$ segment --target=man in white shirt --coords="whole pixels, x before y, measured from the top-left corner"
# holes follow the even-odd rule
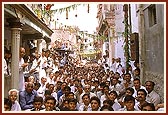
[[[44,97],[44,95],[46,88],[47,77],[42,77],[40,81],[40,85],[41,85],[37,91],[38,96]]]
[[[47,62],[47,58],[45,56],[46,48],[45,50],[43,47],[42,52],[40,59],[40,68],[39,75],[39,79],[40,81],[43,76],[47,76],[46,73]]]
[[[137,91],[140,89],[145,89],[146,91],[146,88],[145,87],[141,85],[140,80],[141,79],[135,78],[133,81],[134,86],[132,87],[134,90],[134,92],[133,97],[136,98],[137,96]]]
[[[79,110],[80,111],[91,111],[90,98],[89,94],[85,94],[82,96],[82,101],[84,102],[80,105]]]
[[[96,96],[96,94],[92,93],[91,90],[91,86],[88,84],[86,84],[84,88],[84,93],[83,93],[80,95],[79,104],[83,103],[82,102],[82,96],[85,94],[89,94],[90,96],[90,98],[94,96]]]
[[[143,104],[147,103],[146,98],[147,92],[143,89],[139,89],[137,92],[137,99],[136,97],[137,101],[135,104],[135,109],[140,110],[142,109]]]
[[[160,103],[160,98],[159,94],[157,94],[154,90],[155,83],[152,81],[147,81],[146,80],[145,85],[147,91],[147,95],[146,100],[147,101],[151,103],[154,103],[155,106]]]
[[[21,47],[20,50],[19,63],[19,91],[21,91],[25,90],[25,83],[24,74],[23,73],[26,66],[28,66],[28,63],[25,63],[23,58],[25,54],[25,48]]]
[[[114,72],[115,74],[116,70],[116,63],[115,58],[112,58],[112,61],[110,65],[110,70]]]

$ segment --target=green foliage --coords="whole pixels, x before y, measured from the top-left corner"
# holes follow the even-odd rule
[[[129,40],[130,36],[130,30],[129,32],[130,28],[130,27],[128,23],[128,18],[126,17],[124,17],[124,21],[123,22],[125,26],[125,32],[124,30],[123,34],[125,38],[124,43],[124,54],[126,58],[126,72],[128,70],[128,66],[130,62],[131,59],[130,54],[130,46],[129,48],[130,44],[130,38]]]

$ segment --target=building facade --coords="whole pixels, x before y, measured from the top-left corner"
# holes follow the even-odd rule
[[[9,89],[14,88],[18,89],[19,73],[19,56],[20,48],[21,46],[25,48],[26,50],[26,54],[30,55],[32,44],[33,44],[37,47],[39,52],[41,52],[41,49],[44,47],[48,48],[46,47],[50,44],[51,40],[50,36],[51,36],[53,32],[45,23],[45,22],[38,18],[37,14],[32,10],[31,4],[27,5],[28,4],[16,4],[4,3],[3,6],[3,25],[3,36],[2,43],[4,43],[4,47],[1,49],[5,49],[3,48],[6,47],[10,50],[12,54],[11,65],[11,75],[10,79],[7,80],[10,80],[5,82],[9,84],[4,84],[4,94],[8,94],[9,93],[7,93]],[[3,52],[5,50],[1,51]],[[6,98],[7,95],[5,95]]]
[[[165,70],[165,45],[165,12],[164,14],[165,9],[165,5],[163,4],[140,4],[139,6],[138,4],[138,9],[139,27],[139,43],[140,49],[139,47],[139,52],[140,58],[139,56],[141,71],[141,79],[142,83],[143,83],[148,80],[151,80],[155,82],[155,89],[159,94],[161,97],[163,103],[164,101],[164,94],[167,92],[164,92],[164,91],[166,87],[164,87],[166,82],[165,79],[166,79]]]

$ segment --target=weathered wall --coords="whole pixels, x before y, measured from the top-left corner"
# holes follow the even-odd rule
[[[163,77],[164,79],[164,74],[161,74],[149,71],[147,71],[146,70],[145,75],[146,78],[144,82],[150,80],[154,81],[155,83],[155,85],[154,90],[159,94],[161,98],[161,102],[164,102],[164,97],[166,94],[166,92],[163,92],[166,90],[164,88],[167,86],[164,87],[166,81],[164,81]]]
[[[154,25],[150,27],[149,24],[149,11],[148,6],[150,5],[144,5],[144,11],[145,33],[144,32],[145,38],[145,55],[144,60],[145,58],[145,70],[144,70],[145,75],[143,79],[143,83],[147,80],[151,80],[155,82],[156,83],[155,87],[156,91],[160,94],[163,102],[163,97],[166,92],[164,92],[164,76],[165,78],[164,71],[164,34],[164,6],[161,4],[157,4],[156,7],[156,17],[157,23]]]

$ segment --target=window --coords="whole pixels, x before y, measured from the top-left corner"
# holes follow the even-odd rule
[[[156,24],[157,23],[156,16],[156,5],[152,4],[154,5],[150,5],[148,9],[149,19],[149,27],[150,27]]]

